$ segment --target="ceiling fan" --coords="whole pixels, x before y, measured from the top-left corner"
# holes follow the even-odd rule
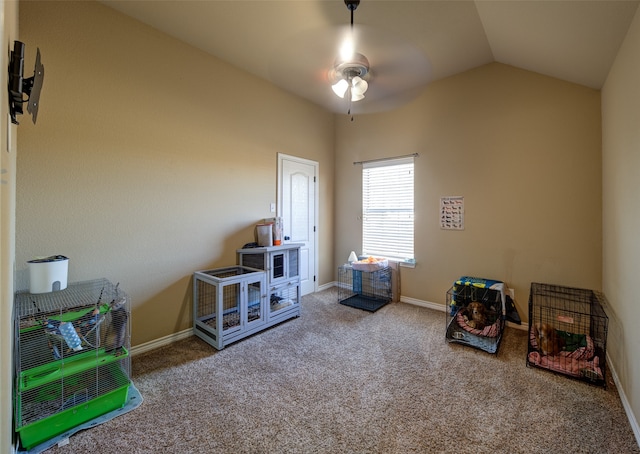
[[[411,43],[408,38],[386,30],[384,22],[376,21],[376,15],[367,16],[365,10],[365,23],[354,24],[354,13],[362,0],[343,0],[351,16],[351,23],[339,24],[334,2],[318,2],[328,20],[328,27],[300,29],[290,35],[274,50],[269,67],[270,80],[277,85],[311,100],[335,113],[361,114],[385,111],[398,107],[414,98],[431,79],[431,66],[424,50]],[[366,8],[375,8],[377,2],[368,2]]]
[[[330,70],[329,79],[332,84],[332,89],[336,95],[342,98],[346,98],[348,102],[348,114],[351,114],[351,103],[364,99],[368,87],[368,83],[365,78],[369,72],[369,61],[362,53],[355,52],[353,38],[354,12],[360,3],[360,0],[344,0],[345,5],[351,14],[351,32],[342,45],[340,51],[340,56],[335,60],[334,67]],[[353,122],[353,115],[351,118]]]

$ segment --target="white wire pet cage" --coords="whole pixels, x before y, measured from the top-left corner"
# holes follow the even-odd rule
[[[74,427],[125,405],[130,384],[130,300],[126,293],[105,278],[72,284],[60,291],[37,294],[22,291],[15,294],[14,360],[15,364],[14,409],[15,429],[18,434],[22,448],[30,449]]]

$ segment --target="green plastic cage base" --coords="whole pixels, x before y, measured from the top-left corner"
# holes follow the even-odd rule
[[[88,401],[79,404],[37,421],[18,428],[16,431],[19,435],[21,447],[28,450],[70,429],[116,409],[124,407],[127,401],[130,382],[118,365],[114,363],[111,371],[118,381],[125,384],[109,392]]]
[[[129,353],[123,346],[121,348],[107,352],[104,347],[97,350],[79,354],[60,360],[55,361],[23,371],[19,373],[18,391],[23,392],[73,375],[86,370],[116,362],[128,357]]]

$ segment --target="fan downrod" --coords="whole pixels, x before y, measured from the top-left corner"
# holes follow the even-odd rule
[[[360,3],[360,0],[344,0],[345,4],[350,12],[351,16],[351,28],[353,28],[354,11],[355,11]]]

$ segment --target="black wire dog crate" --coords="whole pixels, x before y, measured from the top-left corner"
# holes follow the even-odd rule
[[[527,366],[545,369],[596,385],[606,387],[606,346],[608,326],[608,318],[603,307],[606,303],[605,296],[592,290],[540,283],[532,283],[529,296],[529,339],[527,357]]]
[[[505,327],[506,285],[500,281],[473,277],[463,276],[455,282],[447,292],[446,297],[447,306],[446,337],[447,342],[463,344],[492,353],[497,353]]]
[[[364,271],[355,269],[350,265],[346,264],[338,267],[338,295],[340,304],[349,306],[373,312],[378,310],[392,300],[391,268],[387,267],[371,271]]]
[[[71,284],[65,290],[36,294],[22,291],[15,294],[14,358],[15,368],[14,390],[14,413],[15,429],[19,436],[21,447],[29,450],[70,429],[123,406],[127,401],[130,384],[130,302],[127,294],[104,278]]]

